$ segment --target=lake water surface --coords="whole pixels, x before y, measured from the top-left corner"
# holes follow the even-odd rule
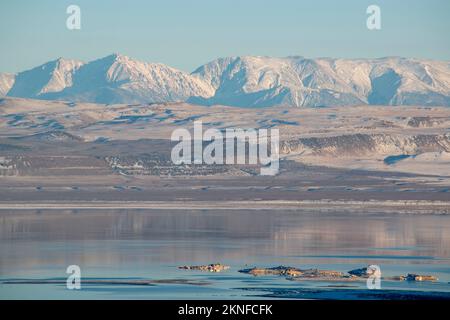
[[[242,268],[285,266],[336,270],[344,272],[372,264],[380,265],[383,276],[405,275],[409,273],[432,274],[440,279],[436,282],[382,281],[382,290],[404,290],[400,292],[431,292],[443,296],[450,295],[450,215],[407,215],[320,213],[291,210],[284,211],[190,210],[39,210],[0,210],[0,299],[247,299],[262,298],[270,296],[284,297],[280,292],[298,293],[295,297],[314,298],[317,292],[325,292],[328,297],[341,297],[347,292],[366,292],[366,282],[334,283],[310,281],[298,282],[275,276],[255,277],[237,272]],[[82,290],[68,290],[64,282],[67,276],[66,269],[69,265],[80,265],[82,276]],[[183,265],[196,265],[222,263],[232,267],[221,274],[177,269]],[[130,285],[102,283],[83,284],[83,280],[109,280],[140,279],[163,280],[154,285]],[[18,283],[18,280],[62,280],[58,283]]]

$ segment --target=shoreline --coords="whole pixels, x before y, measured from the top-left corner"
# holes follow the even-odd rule
[[[405,200],[371,200],[367,201],[337,200],[299,200],[298,201],[286,200],[236,201],[163,201],[72,201],[68,202],[52,201],[38,202],[40,201],[28,202],[0,202],[0,210],[48,210],[81,209],[109,210],[132,209],[184,210],[287,210],[304,210],[332,212],[360,212],[364,209],[364,213],[400,213],[435,214],[450,214],[450,201]]]

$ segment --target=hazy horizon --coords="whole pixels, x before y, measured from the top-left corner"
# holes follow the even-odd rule
[[[0,72],[16,73],[61,57],[89,61],[117,52],[137,60],[162,63],[189,73],[201,65],[219,57],[238,56],[264,56],[283,57],[298,55],[310,58],[325,57],[352,59],[361,58],[369,59],[392,56],[446,61],[450,59],[450,45],[447,39],[447,32],[450,28],[446,13],[450,11],[450,3],[444,0],[420,1],[409,1],[407,6],[397,1],[365,1],[351,0],[340,2],[321,0],[310,3],[304,1],[282,0],[275,3],[267,1],[213,1],[199,0],[189,3],[178,0],[161,2],[133,0],[125,6],[118,1],[53,1],[47,0],[36,2],[19,0],[0,4],[0,21],[2,48],[0,55]],[[366,8],[373,3],[381,7],[382,30],[371,31],[366,28]],[[65,23],[67,18],[66,9],[71,3],[81,7],[81,30],[67,30]]]

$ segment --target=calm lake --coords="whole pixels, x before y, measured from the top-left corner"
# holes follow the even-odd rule
[[[286,266],[335,270],[345,272],[372,264],[380,265],[383,277],[403,275],[410,273],[436,275],[440,281],[433,282],[382,281],[382,290],[394,291],[433,292],[438,295],[450,297],[450,215],[428,215],[317,213],[292,210],[280,211],[195,210],[0,210],[0,299],[247,299],[263,298],[271,296],[284,297],[280,292],[298,294],[290,297],[315,298],[316,292],[325,292],[326,297],[342,297],[348,292],[366,292],[366,282],[337,283],[309,281],[292,281],[280,276],[254,277],[237,271],[244,268]],[[81,269],[81,290],[68,290],[65,285],[66,269],[70,265],[78,265]],[[231,266],[229,270],[220,273],[180,270],[177,266],[210,264],[221,263]],[[108,283],[109,280],[134,280],[137,279],[161,280],[153,285],[141,285]],[[30,280],[60,280],[55,283],[33,284]],[[83,284],[83,280],[97,280],[105,283]]]

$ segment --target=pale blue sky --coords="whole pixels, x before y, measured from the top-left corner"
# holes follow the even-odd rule
[[[277,56],[300,55],[307,57],[327,57],[367,58],[389,56],[400,56],[450,60],[450,54],[450,0],[340,0],[315,0],[311,1],[291,0],[168,0],[160,1],[129,0],[125,1],[113,0],[0,0],[0,72],[17,72],[59,57],[73,58],[87,61],[117,52],[145,61],[161,62],[188,72],[203,64],[218,57],[237,55],[264,55]],[[82,12],[82,28],[79,32],[66,30],[66,7],[70,4],[80,5]],[[369,31],[366,27],[366,7],[371,4],[380,5],[382,12],[382,31]]]

